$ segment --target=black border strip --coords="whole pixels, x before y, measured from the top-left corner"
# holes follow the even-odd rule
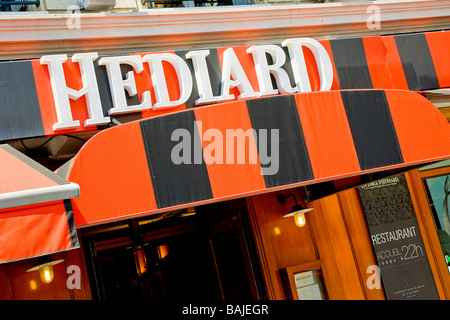
[[[355,91],[341,91],[341,95],[350,127],[354,143],[360,164],[361,170],[377,168],[404,163],[400,147],[392,120],[388,103],[385,94],[384,90],[371,90],[369,91],[361,90]]]
[[[416,90],[435,89],[440,87],[426,37],[424,33],[419,34],[397,35],[394,37],[402,64],[405,76],[410,90]]]
[[[80,245],[75,224],[74,219],[73,209],[72,207],[71,200],[67,199],[65,201],[64,199],[64,204],[69,230],[72,246],[73,247],[75,248],[80,246]]]
[[[0,141],[31,137],[45,136],[45,132],[37,92],[31,59],[27,61],[17,61],[0,63],[0,95],[1,99],[0,108]]]
[[[363,40],[362,38],[354,38],[348,39],[329,40],[334,61],[336,71],[341,89],[372,89],[373,87],[370,73],[367,62]]]
[[[277,173],[272,175],[263,175],[267,188],[275,187],[314,179],[312,168],[297,109],[296,101],[294,95],[282,95],[263,99],[247,100],[246,102],[253,129],[255,129],[258,137],[261,129],[267,129],[268,143],[267,149],[269,153],[273,150],[271,143],[272,134],[271,130],[275,129],[279,130],[279,168]],[[261,155],[260,147],[258,138],[258,150]],[[272,159],[275,156],[271,155]],[[265,165],[261,164],[262,168]]]
[[[189,110],[184,112],[172,114],[156,118],[151,118],[140,122],[141,131],[143,138],[147,160],[152,180],[155,199],[158,208],[162,208],[205,200],[214,198],[207,170],[203,157],[203,152],[200,137],[195,122],[195,115],[193,110]],[[172,133],[178,129],[184,130],[183,132],[190,136],[191,155],[191,159],[190,163],[186,163],[176,164],[172,161],[171,154],[175,146],[180,144],[185,139],[180,139],[180,141],[171,141]],[[195,163],[194,154],[201,155],[200,163]]]

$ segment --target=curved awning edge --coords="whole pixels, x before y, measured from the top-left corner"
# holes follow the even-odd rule
[[[298,186],[334,181],[348,185],[342,178],[372,174],[378,171],[388,172],[450,158],[450,126],[445,118],[432,103],[414,92],[402,90],[344,90],[336,91],[289,94],[210,105],[124,124],[102,131],[89,140],[75,157],[68,171],[67,180],[80,185],[82,196],[73,200],[76,226],[85,226],[122,219],[132,216],[156,213],[165,210],[247,196]],[[230,130],[233,135],[231,139],[237,140],[236,134],[245,141],[245,162],[237,160],[238,146],[228,147],[225,141]],[[222,150],[218,146],[217,141],[223,141]],[[251,152],[257,150],[254,158],[250,157]]]

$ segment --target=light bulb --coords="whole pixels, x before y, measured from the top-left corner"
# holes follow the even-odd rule
[[[306,222],[306,220],[305,216],[303,212],[297,212],[294,215],[295,223],[298,227],[302,227],[305,226]]]
[[[54,277],[54,273],[53,268],[51,264],[45,264],[39,267],[39,269],[40,277],[42,282],[45,283],[50,283],[53,281]]]

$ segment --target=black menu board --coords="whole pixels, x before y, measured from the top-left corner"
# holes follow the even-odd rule
[[[427,256],[414,209],[404,174],[400,174],[392,177],[369,183],[358,188],[359,193],[368,226],[382,281],[386,296],[388,300],[419,299],[439,299],[439,297]]]

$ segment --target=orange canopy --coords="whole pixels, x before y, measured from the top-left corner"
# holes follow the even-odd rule
[[[432,103],[415,93],[401,90],[343,90],[283,95],[200,107],[158,117],[128,123],[102,131],[87,142],[66,169],[67,179],[81,186],[81,196],[73,201],[76,226],[83,226],[175,209],[298,186],[320,186],[319,183],[334,183],[371,173],[402,169],[443,159],[450,158],[450,128],[448,122]],[[239,134],[243,134],[244,157],[239,161]],[[227,145],[229,132],[236,145]],[[256,157],[249,156],[256,150]]]
[[[79,188],[77,184],[68,182],[15,149],[8,145],[0,145],[0,263],[38,256],[79,247],[77,236],[73,221],[73,213],[70,199],[79,196]]]

